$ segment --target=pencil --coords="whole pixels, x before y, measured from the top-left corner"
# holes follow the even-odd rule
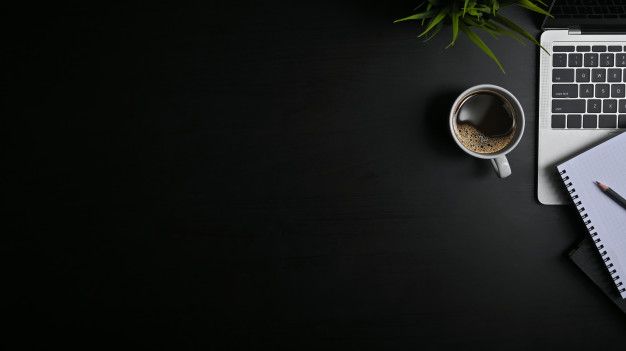
[[[595,181],[595,183],[602,191],[604,193],[613,200],[624,208],[626,209],[626,199],[625,199],[620,195],[605,184],[601,182],[597,181]]]

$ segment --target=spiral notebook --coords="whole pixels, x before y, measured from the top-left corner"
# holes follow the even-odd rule
[[[614,190],[622,195],[626,194],[626,132],[614,137],[557,166],[565,185],[585,224],[593,241],[597,248],[604,263],[622,298],[626,298],[626,245],[626,210],[609,198],[593,182],[597,180],[607,184]]]

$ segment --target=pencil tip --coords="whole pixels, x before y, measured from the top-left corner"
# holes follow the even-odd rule
[[[605,184],[599,181],[595,181],[595,183],[600,189],[604,191],[608,189],[608,186]]]

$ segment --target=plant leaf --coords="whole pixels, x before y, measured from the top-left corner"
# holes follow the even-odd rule
[[[505,71],[502,65],[498,59],[488,46],[484,42],[483,40],[468,27],[463,23],[461,23],[460,28],[468,38],[496,63],[502,72],[505,73]]]
[[[435,26],[441,22],[446,16],[448,12],[448,8],[444,8],[440,10],[438,14],[433,18],[426,28],[418,37],[422,37],[423,36],[427,33]]]
[[[448,48],[454,45],[458,37],[459,25],[459,16],[462,14],[456,13],[455,12],[452,16],[452,40],[448,46],[445,48]]]
[[[550,13],[534,4],[529,0],[520,0],[516,3],[520,6],[535,12],[551,17],[553,17]]]
[[[434,11],[428,11],[420,13],[419,13],[403,18],[395,20],[393,23],[404,22],[404,21],[415,20],[423,19],[432,17],[434,15]]]
[[[502,15],[498,14],[494,19],[496,21],[509,28],[520,35],[542,48],[545,52],[549,54],[549,53],[534,37],[521,27],[512,21]]]
[[[427,35],[426,39],[423,40],[423,42],[427,42],[431,40],[432,38],[436,36],[443,27],[443,22],[441,22],[435,26],[431,32]]]
[[[492,10],[493,10],[492,14],[495,16],[500,7],[499,4],[498,0],[493,0]]]
[[[454,45],[458,37],[459,23],[459,16],[461,16],[461,13],[459,12],[458,5],[457,1],[453,1],[452,6],[451,16],[452,30],[452,41],[446,47],[446,49]]]
[[[414,12],[415,11],[425,4],[427,2],[421,2],[414,8]]]
[[[525,46],[527,43],[527,39],[523,36],[519,34],[519,33],[509,29],[508,27],[504,27],[499,24],[499,23],[494,21],[490,21],[490,24],[496,28],[498,32],[502,34],[510,37],[515,40],[519,43]]]
[[[430,11],[431,10],[433,5],[431,1],[429,0],[428,4],[426,8],[426,11]],[[424,17],[421,21],[421,25],[423,26],[425,22],[425,18]]]

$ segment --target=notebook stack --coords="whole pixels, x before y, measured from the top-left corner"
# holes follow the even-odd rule
[[[626,313],[626,243],[626,209],[599,187],[596,182],[608,184],[615,194],[626,195],[626,133],[622,133],[557,166],[557,168],[572,200],[589,232],[589,236],[570,253],[571,260]]]
[[[578,247],[571,251],[569,255],[571,260],[602,290],[622,311],[626,313],[626,299],[622,299],[613,281],[607,271],[595,245],[589,237],[579,243]]]

